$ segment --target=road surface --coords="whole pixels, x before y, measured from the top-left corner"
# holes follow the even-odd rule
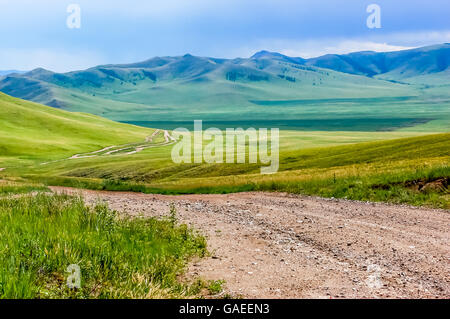
[[[275,193],[245,193],[221,195],[197,195],[175,196],[149,195],[134,193],[101,192],[53,187],[54,192],[81,193],[90,204],[98,200],[106,201],[111,208],[132,216],[163,216],[168,214],[170,204],[174,202],[180,220],[196,228],[208,238],[208,243],[212,256],[192,262],[187,273],[187,278],[222,279],[226,281],[224,293],[237,297],[264,298],[450,298],[450,211],[382,204],[318,198]]]

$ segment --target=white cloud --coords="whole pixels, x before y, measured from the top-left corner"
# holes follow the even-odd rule
[[[385,43],[380,43],[365,41],[347,40],[349,41],[344,41],[331,45],[320,47],[301,48],[300,50],[290,49],[281,50],[281,53],[290,56],[300,56],[306,58],[310,58],[315,57],[326,54],[344,54],[353,52],[366,51],[384,52],[397,51],[409,49],[414,47],[409,47],[392,45]]]
[[[297,39],[261,39],[240,48],[234,49],[229,52],[228,57],[247,57],[261,50],[267,50],[281,53],[288,56],[297,57],[310,58],[332,53],[339,54],[343,54],[361,51],[370,51],[383,52],[396,51],[440,43],[450,42],[450,31],[435,31],[427,32],[404,33],[396,33],[373,36],[366,38],[332,38],[310,39],[301,40]]]
[[[2,49],[0,51],[0,70],[8,70],[12,69],[21,70],[31,70],[38,67],[42,67],[57,72],[66,72],[68,71],[84,69],[104,63],[105,61],[104,57],[99,54],[89,51],[83,51],[71,52],[59,50],[43,49]]]

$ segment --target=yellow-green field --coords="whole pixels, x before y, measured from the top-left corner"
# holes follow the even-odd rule
[[[0,168],[5,168],[0,174],[5,179],[23,178],[45,185],[64,185],[97,189],[134,191],[177,194],[190,193],[217,193],[247,191],[278,191],[363,200],[385,201],[442,207],[449,207],[448,188],[450,148],[450,133],[403,130],[388,132],[376,132],[280,131],[280,168],[278,173],[271,175],[260,175],[261,164],[174,164],[171,158],[172,145],[165,144],[163,131],[159,131],[148,141],[154,130],[112,122],[93,116],[62,111],[2,95],[1,102],[3,106],[0,120],[4,124],[0,130],[1,140]],[[145,146],[138,152],[132,152],[139,146]],[[80,158],[69,158],[76,154],[81,154]],[[114,146],[97,153],[91,152]],[[109,155],[111,150],[120,150]]]

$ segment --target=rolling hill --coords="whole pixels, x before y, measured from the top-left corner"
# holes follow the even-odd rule
[[[341,72],[361,75],[383,79],[394,80],[406,82],[415,82],[414,79],[418,77],[432,74],[438,76],[444,74],[448,74],[450,63],[450,43],[431,46],[408,50],[382,53],[369,51],[341,55],[331,54],[307,60],[304,64],[307,65],[330,69]],[[450,78],[446,78],[446,83],[450,84]],[[427,83],[424,78],[423,83]]]
[[[94,151],[100,148],[118,143],[133,142],[143,140],[150,134],[151,130],[110,121],[91,114],[72,113],[31,102],[18,99],[0,93],[0,167],[21,165],[27,161],[56,159],[66,156],[70,156],[78,152]]]
[[[10,95],[71,111],[91,113],[118,121],[141,124],[145,126],[170,128],[179,126],[179,122],[202,119],[218,126],[237,125],[250,126],[256,121],[267,121],[263,124],[269,126],[275,125],[273,121],[284,121],[284,126],[299,129],[321,129],[329,124],[320,121],[331,121],[335,130],[361,130],[371,131],[396,129],[420,125],[420,129],[439,131],[449,123],[449,111],[450,101],[445,83],[448,74],[449,44],[390,53],[361,52],[348,55],[332,55],[311,59],[293,58],[277,53],[262,51],[247,59],[221,59],[188,55],[173,57],[158,57],[137,63],[99,66],[85,70],[60,74],[39,68],[24,74],[11,74],[0,80],[0,90]],[[371,122],[360,127],[362,122]]]

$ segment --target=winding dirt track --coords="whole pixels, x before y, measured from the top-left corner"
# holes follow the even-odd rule
[[[88,202],[92,203],[100,199],[109,203],[111,208],[130,215],[162,216],[168,213],[170,203],[175,203],[180,220],[195,227],[208,237],[208,244],[213,256],[191,263],[187,276],[191,278],[200,276],[205,279],[224,279],[226,294],[254,298],[450,298],[450,211],[418,208],[380,204],[295,196],[277,193],[246,193],[223,195],[164,196],[129,193],[100,192],[54,187],[53,191],[71,193],[82,193]]]
[[[71,157],[63,159],[48,162],[44,162],[39,165],[46,165],[52,163],[60,162],[68,160],[73,160],[103,156],[118,155],[116,154],[129,149],[133,149],[131,151],[121,154],[126,156],[135,154],[140,152],[148,148],[153,148],[171,145],[176,142],[176,139],[170,135],[170,134],[167,130],[163,130],[162,132],[165,140],[165,144],[145,145],[147,144],[135,146],[135,143],[126,144],[117,146],[115,145],[109,146],[99,150],[91,152],[79,154],[72,155]],[[149,143],[153,142],[153,138],[162,131],[158,129],[159,130],[155,130],[151,136],[147,136],[144,143]],[[105,151],[109,151],[102,154],[99,154]],[[0,170],[1,171],[6,168],[0,169]]]

